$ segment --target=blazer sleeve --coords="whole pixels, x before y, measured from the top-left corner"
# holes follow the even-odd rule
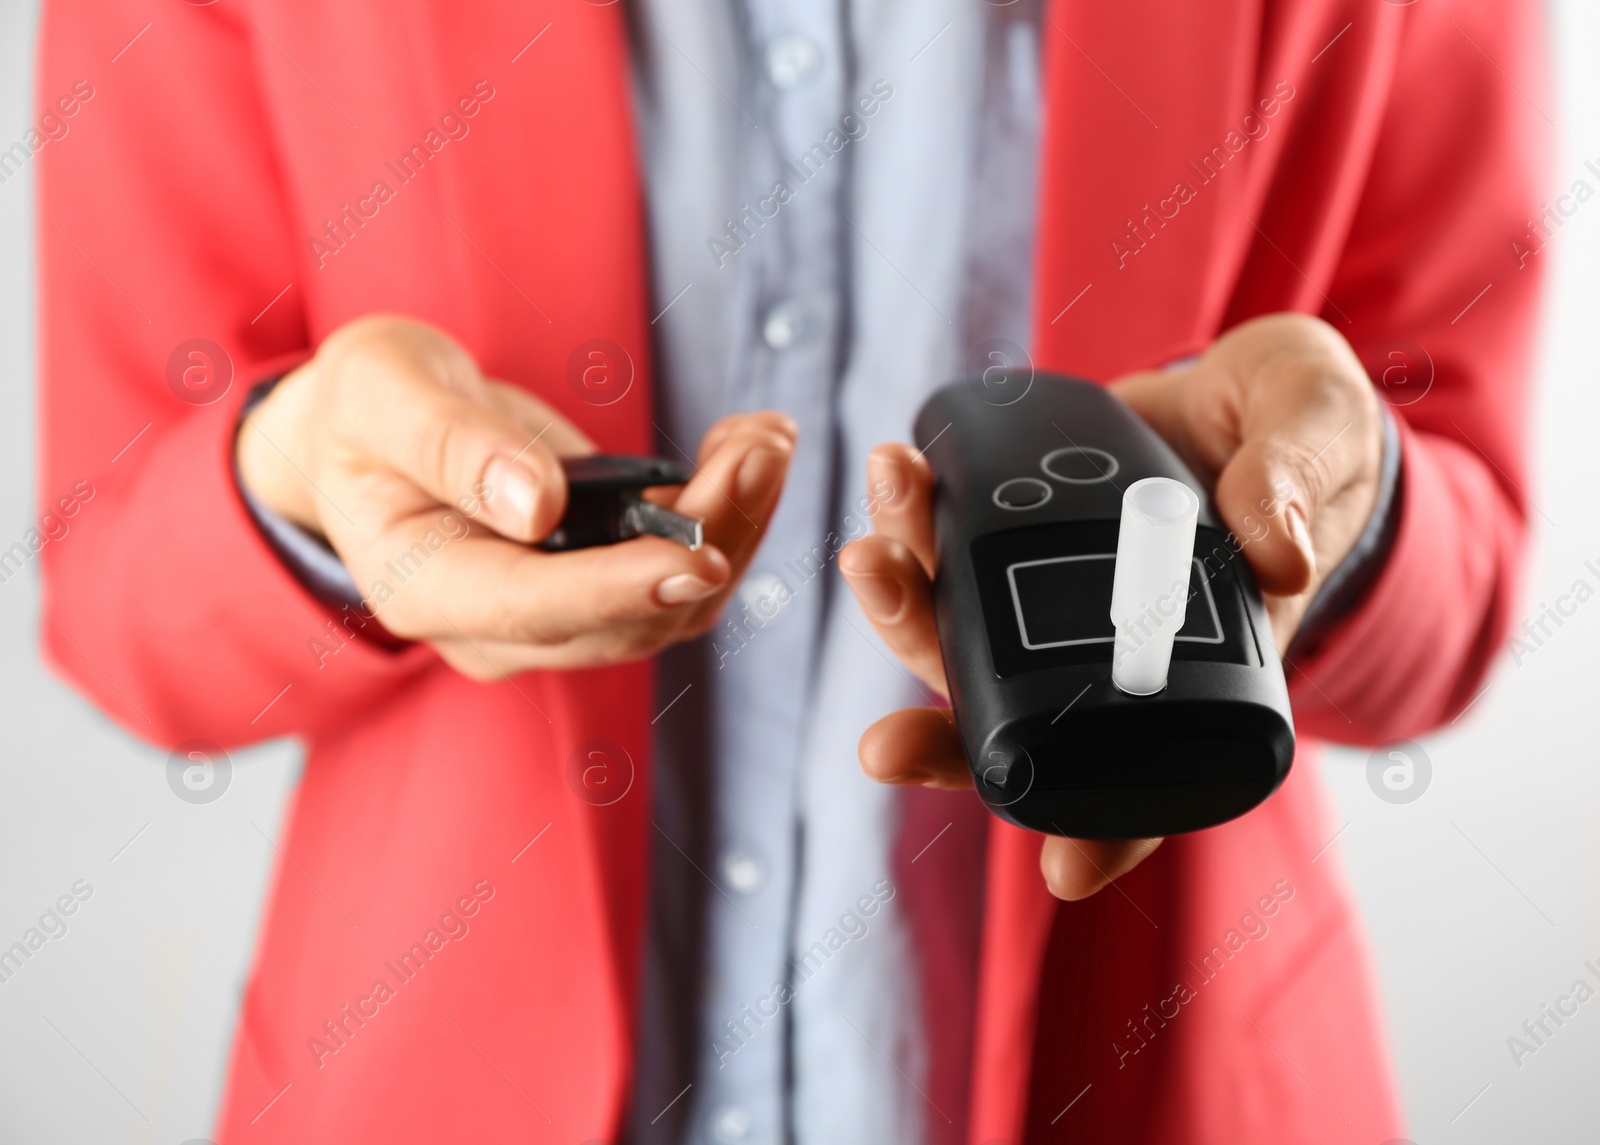
[[[1529,510],[1526,441],[1531,361],[1543,259],[1517,253],[1541,207],[1551,130],[1544,82],[1544,26],[1536,7],[1494,0],[1407,7],[1384,118],[1348,241],[1327,294],[1350,323],[1339,322],[1397,415],[1402,450],[1397,529],[1388,561],[1362,603],[1307,655],[1291,650],[1289,684],[1301,729],[1324,739],[1376,744],[1418,734],[1463,713],[1479,694],[1516,609]]]
[[[425,648],[393,652],[354,637],[285,570],[258,533],[233,483],[232,450],[236,419],[251,382],[307,356],[310,341],[302,300],[306,267],[298,259],[269,124],[257,92],[251,24],[235,5],[144,7],[122,1],[87,4],[47,1],[42,18],[37,101],[67,129],[37,151],[37,252],[39,291],[40,525],[26,543],[39,556],[44,584],[42,642],[51,665],[128,730],[162,744],[203,737],[228,744],[327,726],[388,693],[431,661]]]

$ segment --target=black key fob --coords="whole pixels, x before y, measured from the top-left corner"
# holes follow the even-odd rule
[[[695,549],[703,542],[701,522],[644,500],[640,494],[650,487],[684,485],[691,479],[688,471],[674,462],[656,458],[603,454],[562,460],[568,484],[568,507],[557,527],[537,547],[546,551],[565,551],[616,543],[642,535],[659,535]]]
[[[1213,826],[1245,813],[1270,795],[1286,777],[1295,747],[1288,693],[1259,591],[1238,540],[1224,529],[1203,486],[1165,442],[1108,389],[1062,376],[1019,374],[997,387],[990,375],[947,385],[926,403],[915,422],[915,438],[936,472],[936,622],[958,730],[980,794],[996,815],[1026,828],[1059,835],[1106,839],[1163,836]],[[1129,695],[1112,682],[1113,625],[1110,613],[1124,489],[1150,476],[1182,481],[1200,497],[1186,609],[1174,639],[1165,687],[1154,695]]]

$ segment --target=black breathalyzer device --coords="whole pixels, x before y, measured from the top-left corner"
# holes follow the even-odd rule
[[[1111,839],[1162,836],[1214,826],[1254,808],[1283,782],[1294,754],[1294,730],[1284,677],[1257,585],[1237,539],[1223,527],[1205,489],[1174,451],[1135,413],[1101,385],[1042,372],[992,371],[938,390],[915,419],[915,439],[936,473],[936,620],[955,718],[978,792],[996,815],[1030,830],[1075,837]]]

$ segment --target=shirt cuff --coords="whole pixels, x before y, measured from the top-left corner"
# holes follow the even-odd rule
[[[256,497],[240,478],[236,459],[233,470],[235,484],[252,519],[277,556],[306,589],[321,602],[335,609],[352,608],[367,612],[360,592],[351,574],[340,558],[324,540],[306,531],[269,508]],[[241,427],[255,407],[266,397],[282,376],[262,381],[253,387],[241,408],[238,421]]]

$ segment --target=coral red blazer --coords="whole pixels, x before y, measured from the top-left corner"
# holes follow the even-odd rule
[[[649,823],[650,665],[542,673],[491,686],[461,679],[422,646],[396,652],[329,633],[329,616],[276,560],[244,512],[230,472],[230,440],[246,385],[356,316],[381,309],[429,319],[466,343],[488,372],[538,391],[610,451],[650,447],[650,310],[622,8],[574,0],[342,0],[150,5],[105,0],[45,5],[38,97],[59,118],[38,149],[43,508],[52,513],[87,479],[69,534],[44,544],[44,644],[53,664],[121,725],[158,745],[302,735],[311,745],[242,1011],[218,1133],[224,1142],[580,1141],[618,1136],[629,1097]],[[1398,538],[1382,579],[1331,639],[1288,669],[1301,735],[1370,744],[1424,732],[1468,704],[1505,629],[1524,532],[1524,423],[1538,265],[1520,269],[1509,245],[1535,214],[1548,134],[1541,111],[1541,28],[1510,0],[1403,6],[1369,0],[1134,0],[1112,5],[1052,1],[1044,31],[1048,101],[1037,267],[1039,361],[1097,379],[1197,351],[1228,325],[1268,310],[1325,316],[1389,382],[1406,450]],[[993,823],[969,1139],[1177,1142],[1377,1142],[1402,1132],[1370,974],[1314,777],[1304,758],[1283,791],[1246,818],[1169,844],[1092,902],[1063,907],[1044,892],[1036,837]],[[600,808],[577,799],[564,774],[576,745],[597,735],[625,746],[636,774],[628,797]],[[575,346],[596,337],[627,347],[638,373],[625,399],[604,408],[578,400],[566,374]],[[217,343],[227,361],[189,357],[191,339]]]

